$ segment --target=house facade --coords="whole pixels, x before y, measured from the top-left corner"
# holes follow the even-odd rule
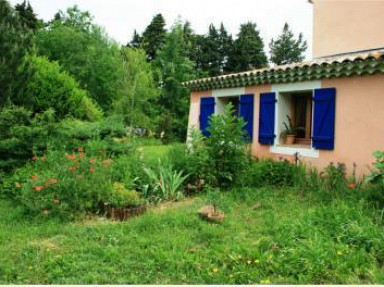
[[[384,149],[384,38],[378,28],[383,26],[384,18],[380,16],[384,11],[384,1],[335,1],[313,0],[314,18],[313,60],[305,62],[191,81],[184,84],[191,89],[190,101],[189,128],[195,127],[200,128],[205,135],[211,114],[223,113],[225,105],[232,103],[246,122],[246,129],[251,139],[252,154],[260,158],[291,159],[297,154],[304,163],[322,169],[332,163],[345,163],[348,173],[356,172],[358,176],[368,172],[373,160],[372,151]],[[295,135],[294,142],[287,144],[285,128],[290,123]],[[352,22],[345,18],[352,19],[350,15],[355,15]]]

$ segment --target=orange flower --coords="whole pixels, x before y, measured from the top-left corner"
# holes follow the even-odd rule
[[[38,159],[38,157],[37,156],[33,156],[32,159],[33,161],[37,161]]]
[[[31,180],[33,180],[33,181],[38,179],[38,176],[31,176]]]
[[[71,155],[65,154],[67,155],[65,155],[68,159],[73,160],[77,157],[76,156],[73,152]]]
[[[79,152],[83,152],[84,151],[82,147],[78,147],[77,149]]]
[[[22,186],[19,182],[15,182],[15,184],[14,184],[16,188],[21,188]]]
[[[96,163],[96,160],[92,158],[92,160],[91,158],[89,162],[92,164]]]
[[[43,211],[44,216],[45,215],[49,215],[49,211],[50,210],[46,209],[44,210]]]
[[[95,168],[93,167],[91,167],[90,170],[90,172],[93,172],[91,173],[95,172]]]
[[[84,158],[84,153],[82,152],[79,153],[79,158],[82,158],[80,159]]]
[[[39,192],[43,190],[43,187],[41,186],[35,186],[34,189],[36,192]]]
[[[75,167],[74,166],[70,166],[68,169],[68,170],[73,171],[75,170]]]
[[[351,189],[353,189],[357,187],[356,184],[352,183],[351,183],[347,186]]]
[[[53,178],[51,179],[49,179],[45,184],[46,188],[47,187],[52,184],[55,184],[59,181],[57,179]]]

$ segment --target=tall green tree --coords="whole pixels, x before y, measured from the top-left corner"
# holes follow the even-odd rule
[[[220,46],[219,50],[220,54],[220,66],[221,74],[224,74],[228,72],[228,60],[231,52],[233,48],[233,42],[232,35],[229,34],[226,29],[223,23],[221,23],[219,31],[219,38]]]
[[[89,91],[91,98],[97,101],[102,108],[107,112],[111,111],[113,101],[118,97],[121,90],[122,70],[122,64],[119,45],[109,38],[101,28],[93,24],[91,15],[87,12],[80,11],[77,7],[73,7],[64,12],[60,11],[60,17],[54,21],[45,29],[39,30],[36,36],[36,41],[39,54],[46,56],[52,61],[58,61],[61,67],[67,71],[79,81],[81,88]]]
[[[119,114],[123,115],[127,124],[134,127],[138,127],[153,128],[154,124],[153,118],[156,114],[154,104],[155,103],[159,94],[159,90],[156,86],[153,77],[151,64],[147,62],[145,51],[139,49],[127,48],[123,48],[121,52],[123,61],[123,78],[122,91],[120,97],[114,103],[114,111]]]
[[[180,84],[194,77],[194,64],[187,56],[186,42],[184,38],[183,26],[180,22],[176,22],[167,36],[164,46],[160,50],[154,65],[159,69],[162,76],[161,85],[161,93],[158,102],[164,118],[164,122],[168,122],[167,117],[171,118],[170,122],[172,126],[172,136],[180,140],[185,140],[187,128],[187,124],[189,104],[189,91]],[[161,118],[159,122],[163,122]]]
[[[240,26],[240,31],[237,38],[234,42],[233,48],[229,58],[228,64],[228,68],[233,72],[239,72],[252,69],[256,69],[266,67],[268,63],[267,57],[264,51],[264,44],[259,32],[255,23],[249,22]]]
[[[140,48],[141,43],[142,39],[140,35],[138,34],[136,30],[134,30],[134,33],[131,41],[126,45],[127,47],[136,48],[136,49]]]
[[[202,69],[208,72],[208,76],[216,76],[221,74],[222,70],[222,64],[220,36],[218,31],[214,25],[210,24],[208,32],[208,35],[204,38],[202,50],[203,50],[202,61]]]
[[[6,0],[0,0],[0,107],[5,105],[7,103],[22,103],[24,99],[23,93],[25,89],[25,85],[32,73],[30,66],[26,60],[26,55],[32,52],[33,43],[32,36],[29,30],[24,28],[17,13],[15,11]]]
[[[21,21],[24,26],[34,31],[40,27],[42,26],[42,21],[38,20],[38,19],[29,1],[24,0],[23,2],[16,5],[15,9],[18,13]]]
[[[157,52],[163,45],[165,41],[166,33],[165,24],[166,26],[165,20],[162,14],[158,14],[153,17],[151,23],[147,27],[143,33],[141,41],[141,46],[146,52],[148,61],[152,61],[157,57]]]
[[[278,36],[277,40],[272,39],[269,46],[270,48],[270,61],[278,65],[284,65],[296,62],[301,62],[304,58],[304,53],[307,49],[307,42],[303,38],[302,32],[299,34],[298,38],[295,38],[294,33],[290,29],[288,23],[285,23],[282,33]]]

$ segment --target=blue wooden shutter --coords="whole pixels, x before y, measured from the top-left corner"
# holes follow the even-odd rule
[[[274,92],[269,93],[264,93],[260,94],[260,103],[259,126],[259,143],[273,145],[275,137],[275,110],[276,96]]]
[[[215,104],[215,98],[213,97],[207,97],[205,98],[201,98],[200,105],[200,129],[202,132],[204,136],[209,136],[209,131],[208,133],[207,128],[209,125],[209,119],[212,114],[214,114]]]
[[[313,127],[312,144],[314,148],[318,149],[333,150],[334,148],[335,121],[335,112],[336,88],[325,88],[323,89],[316,89],[314,92],[314,108]]]
[[[240,95],[240,117],[244,117],[243,118],[246,123],[245,127],[244,128],[247,132],[247,140],[248,140],[252,141],[253,135],[253,125],[254,105],[254,95],[252,94],[248,94],[244,95]]]

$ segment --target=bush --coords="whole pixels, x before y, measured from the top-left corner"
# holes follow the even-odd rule
[[[144,201],[140,198],[140,194],[135,190],[127,190],[124,185],[124,184],[118,182],[114,182],[113,185],[112,191],[104,201],[105,203],[109,203],[112,207],[119,208],[133,208],[138,207],[144,204]]]
[[[102,157],[91,157],[84,152],[82,148],[78,148],[78,152],[69,154],[56,151],[49,153],[45,156],[41,157],[35,157],[32,162],[17,170],[10,178],[6,179],[3,190],[7,195],[23,205],[28,212],[34,215],[39,214],[43,214],[68,219],[72,218],[79,214],[86,212],[97,212],[102,201],[112,197],[118,186],[113,186],[116,179],[114,173],[116,170],[112,168],[115,162],[111,159]]]
[[[210,163],[212,167],[212,172],[214,179],[213,185],[228,188],[233,184],[237,176],[239,176],[246,168],[249,162],[249,158],[245,146],[246,133],[244,130],[245,123],[242,118],[238,119],[235,115],[235,111],[233,105],[230,104],[226,106],[224,114],[213,115],[210,119],[210,125],[208,128],[210,135],[207,139],[207,146]]]
[[[373,164],[373,169],[371,173],[365,178],[365,181],[368,185],[365,187],[364,192],[366,199],[377,207],[380,208],[384,208],[384,151],[377,151],[372,154],[376,160]]]

